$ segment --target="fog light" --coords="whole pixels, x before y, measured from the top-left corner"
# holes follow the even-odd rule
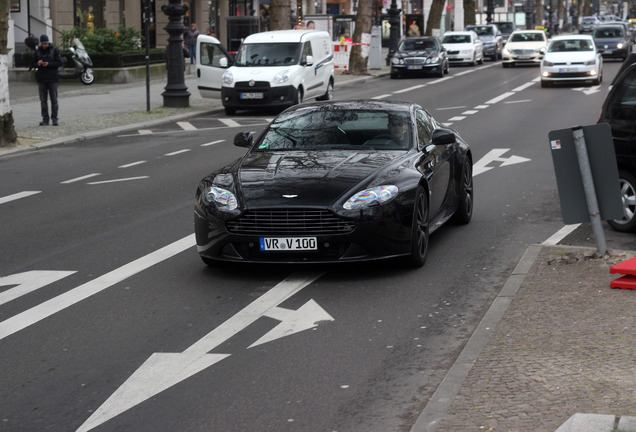
[[[549,77],[550,75],[550,73],[546,71],[545,71],[541,74],[545,77]]]

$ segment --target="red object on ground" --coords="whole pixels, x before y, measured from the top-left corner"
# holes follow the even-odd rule
[[[615,265],[610,268],[610,274],[623,274],[624,276],[611,281],[610,288],[631,289],[636,290],[636,257]]]

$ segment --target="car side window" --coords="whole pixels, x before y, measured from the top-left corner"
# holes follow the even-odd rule
[[[418,147],[421,149],[425,147],[432,140],[432,136],[435,126],[433,121],[426,111],[422,110],[418,110],[416,114],[417,127],[418,143]]]
[[[610,118],[618,120],[624,120],[636,122],[636,69],[632,69],[628,76],[620,83],[609,103],[608,109]]]
[[[303,47],[302,55],[301,60],[302,63],[306,63],[307,56],[313,56],[311,45],[309,42],[306,42]]]
[[[202,42],[201,45],[201,64],[206,66],[221,67],[220,62],[221,58],[226,58],[225,52],[223,52],[218,44]]]

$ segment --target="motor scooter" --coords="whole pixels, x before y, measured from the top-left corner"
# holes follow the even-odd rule
[[[83,84],[88,85],[92,84],[95,78],[93,70],[88,67],[93,66],[92,61],[85,48],[79,39],[80,38],[72,38],[69,50],[72,54],[72,59],[74,63],[74,68],[71,72],[67,72],[64,64],[59,68],[58,77],[66,79],[73,79],[79,77]],[[66,57],[63,57],[63,61],[65,61]]]

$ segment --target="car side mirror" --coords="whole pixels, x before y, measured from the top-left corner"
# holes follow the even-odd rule
[[[431,142],[432,144],[437,145],[451,144],[456,142],[456,135],[452,130],[448,129],[441,128],[433,131]]]
[[[313,65],[314,61],[313,56],[307,56],[305,62],[306,65],[309,66]]]
[[[253,144],[254,138],[254,133],[252,132],[247,132],[243,131],[235,135],[234,140],[234,145],[238,147],[249,147]]]
[[[222,57],[219,61],[219,66],[222,68],[227,68],[228,66],[228,59],[226,57]]]

